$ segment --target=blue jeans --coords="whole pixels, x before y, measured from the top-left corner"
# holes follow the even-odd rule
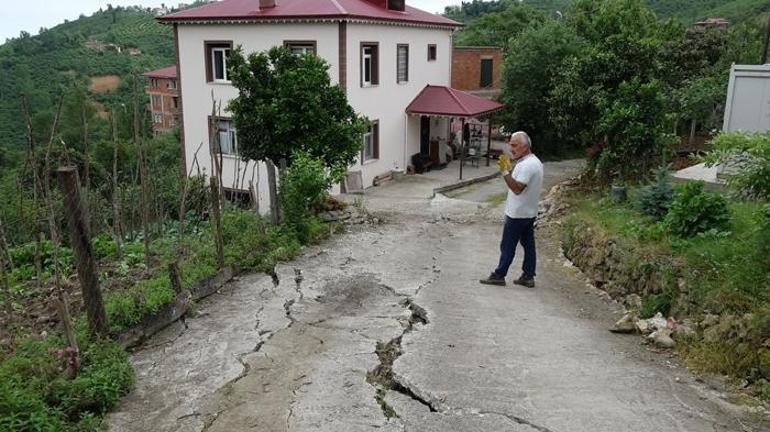
[[[505,277],[514,259],[517,245],[520,242],[524,250],[524,259],[522,269],[525,276],[530,277],[534,277],[536,273],[536,254],[534,230],[534,226],[535,218],[511,218],[506,215],[505,222],[500,248],[501,253],[498,266],[494,273],[501,277]]]

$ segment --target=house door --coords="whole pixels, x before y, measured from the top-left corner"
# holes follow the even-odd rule
[[[421,116],[420,127],[420,153],[424,155],[429,155],[430,139],[430,117],[426,116]]]

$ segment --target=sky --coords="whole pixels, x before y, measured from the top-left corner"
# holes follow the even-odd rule
[[[77,19],[80,14],[90,15],[101,8],[106,8],[108,3],[117,6],[141,5],[147,7],[156,7],[163,3],[170,5],[177,5],[181,0],[170,1],[166,0],[112,0],[108,1],[92,0],[0,0],[0,8],[4,11],[0,15],[0,45],[7,39],[5,38],[18,37],[21,31],[26,31],[33,35],[37,34],[41,27],[50,28],[62,23],[65,19],[72,20]],[[443,12],[445,6],[452,4],[459,4],[461,0],[406,0],[408,5],[432,12]]]

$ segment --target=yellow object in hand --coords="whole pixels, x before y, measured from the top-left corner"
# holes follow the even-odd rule
[[[501,154],[498,159],[497,164],[500,170],[509,171],[512,169],[512,163],[510,159],[507,155],[503,154]]]

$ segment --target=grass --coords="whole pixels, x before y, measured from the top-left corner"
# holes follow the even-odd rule
[[[764,240],[760,235],[756,215],[761,207],[761,203],[749,202],[730,202],[729,207],[732,218],[730,231],[706,233],[687,239],[682,239],[667,232],[663,222],[641,214],[633,207],[634,197],[632,192],[628,203],[620,203],[608,198],[595,194],[576,196],[572,199],[576,210],[576,217],[593,223],[606,230],[657,254],[675,256],[683,260],[689,271],[685,275],[693,288],[694,301],[717,313],[726,311],[747,312],[755,302],[766,303],[770,298],[770,263],[761,244]]]
[[[755,202],[728,201],[731,218],[729,231],[711,231],[684,239],[671,234],[662,220],[640,214],[635,207],[635,191],[631,191],[628,202],[618,202],[598,193],[576,193],[569,197],[575,211],[570,220],[565,238],[565,246],[573,239],[575,226],[597,228],[596,235],[617,239],[620,249],[634,251],[636,255],[650,257],[650,263],[654,263],[654,257],[666,257],[666,261],[676,263],[675,277],[683,277],[689,290],[679,293],[675,282],[673,290],[649,295],[643,299],[641,315],[650,316],[659,311],[665,314],[679,302],[688,302],[675,309],[696,318],[708,313],[721,315],[719,334],[708,336],[704,335],[679,341],[678,349],[693,367],[706,372],[731,375],[754,382],[757,396],[770,398],[770,387],[766,380],[770,378],[770,350],[763,345],[770,331],[770,256],[768,252],[770,233],[757,216],[763,204]],[[645,261],[633,264],[640,269],[649,264]],[[577,220],[584,225],[576,225]]]
[[[495,194],[487,198],[486,201],[491,207],[496,207],[500,205],[506,201],[507,197],[507,192],[500,192],[502,193]]]
[[[66,344],[60,334],[51,335],[41,340],[29,339],[20,342],[14,353],[0,362],[0,380],[3,384],[0,388],[0,430],[11,432],[20,431],[91,431],[100,429],[100,416],[113,407],[131,388],[134,378],[133,370],[126,353],[117,344],[106,341],[94,341],[88,338],[84,330],[86,326],[81,325],[77,334],[80,348],[81,365],[76,375],[72,378],[64,366],[67,356],[59,357]]]

